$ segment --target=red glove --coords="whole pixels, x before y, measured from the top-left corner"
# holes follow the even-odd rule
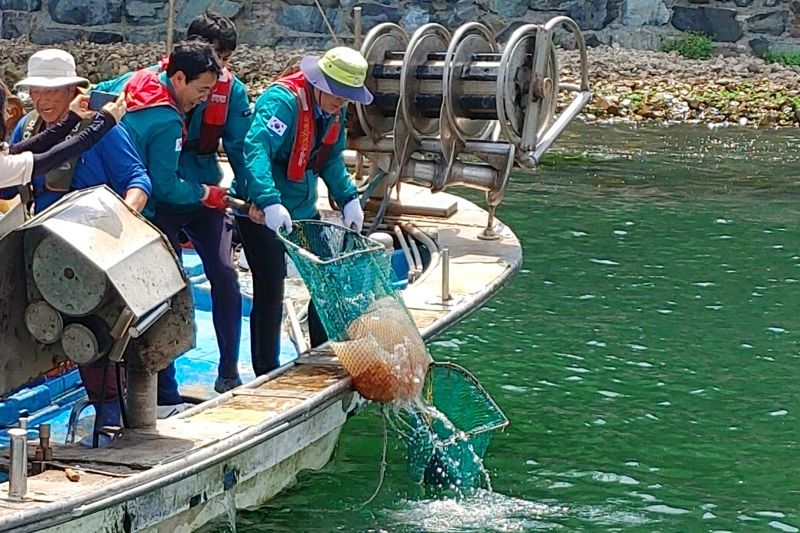
[[[227,195],[227,190],[221,187],[212,185],[206,185],[206,194],[202,201],[203,205],[209,208],[224,211],[226,210],[228,206],[224,199]]]

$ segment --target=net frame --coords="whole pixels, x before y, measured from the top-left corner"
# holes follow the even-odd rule
[[[391,276],[391,263],[382,244],[355,231],[334,223],[311,219],[301,219],[293,221],[291,234],[280,227],[277,234],[307,286],[322,324],[329,338],[334,341],[350,340],[347,330],[348,325],[382,297],[390,296],[402,302]],[[408,318],[414,323],[409,313]]]

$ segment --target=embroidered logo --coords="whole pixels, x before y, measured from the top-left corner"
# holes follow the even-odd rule
[[[273,116],[268,120],[267,127],[278,135],[282,137],[287,129],[287,125],[275,116]]]
[[[175,142],[175,152],[180,152],[182,149],[182,145],[183,139],[181,138],[177,138]]]

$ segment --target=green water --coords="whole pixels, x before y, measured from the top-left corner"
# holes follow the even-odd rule
[[[524,242],[525,264],[512,283],[489,304],[430,344],[435,359],[455,361],[471,369],[512,421],[507,431],[494,437],[485,461],[495,491],[461,501],[429,499],[406,475],[401,444],[390,438],[387,477],[376,500],[362,508],[378,482],[382,424],[374,406],[346,424],[334,459],[323,471],[309,474],[261,510],[237,515],[238,531],[528,531],[537,529],[675,531],[762,530],[797,531],[800,526],[800,382],[799,315],[800,303],[798,133],[743,130],[591,128],[575,125],[564,135],[542,167],[533,174],[514,176],[500,214]]]

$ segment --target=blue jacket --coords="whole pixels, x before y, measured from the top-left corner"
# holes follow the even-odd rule
[[[244,139],[250,127],[252,111],[245,85],[234,75],[230,96],[226,121],[222,133],[222,143],[235,176],[243,176],[238,179],[247,182],[251,173],[244,162]],[[222,176],[218,163],[218,154],[199,155],[195,147],[199,139],[203,113],[208,103],[203,102],[188,114],[188,133],[178,162],[178,175],[180,179],[193,183],[219,185]],[[133,73],[127,73],[117,78],[99,83],[94,89],[119,94]],[[188,209],[182,200],[171,202],[167,199],[157,199],[158,205],[179,210]],[[152,66],[151,69],[157,69],[157,66]]]
[[[151,180],[125,129],[117,125],[109,131],[96,145],[82,154],[76,164],[71,190],[79,190],[100,185],[107,185],[122,197],[130,188],[139,188],[150,196],[152,192]],[[35,193],[34,210],[38,213],[50,206],[67,193],[50,191],[45,188],[45,176],[35,176],[32,181]],[[11,136],[11,144],[21,141],[26,123],[32,117],[29,113],[18,123]],[[9,199],[19,194],[16,187],[0,189],[0,198]]]

